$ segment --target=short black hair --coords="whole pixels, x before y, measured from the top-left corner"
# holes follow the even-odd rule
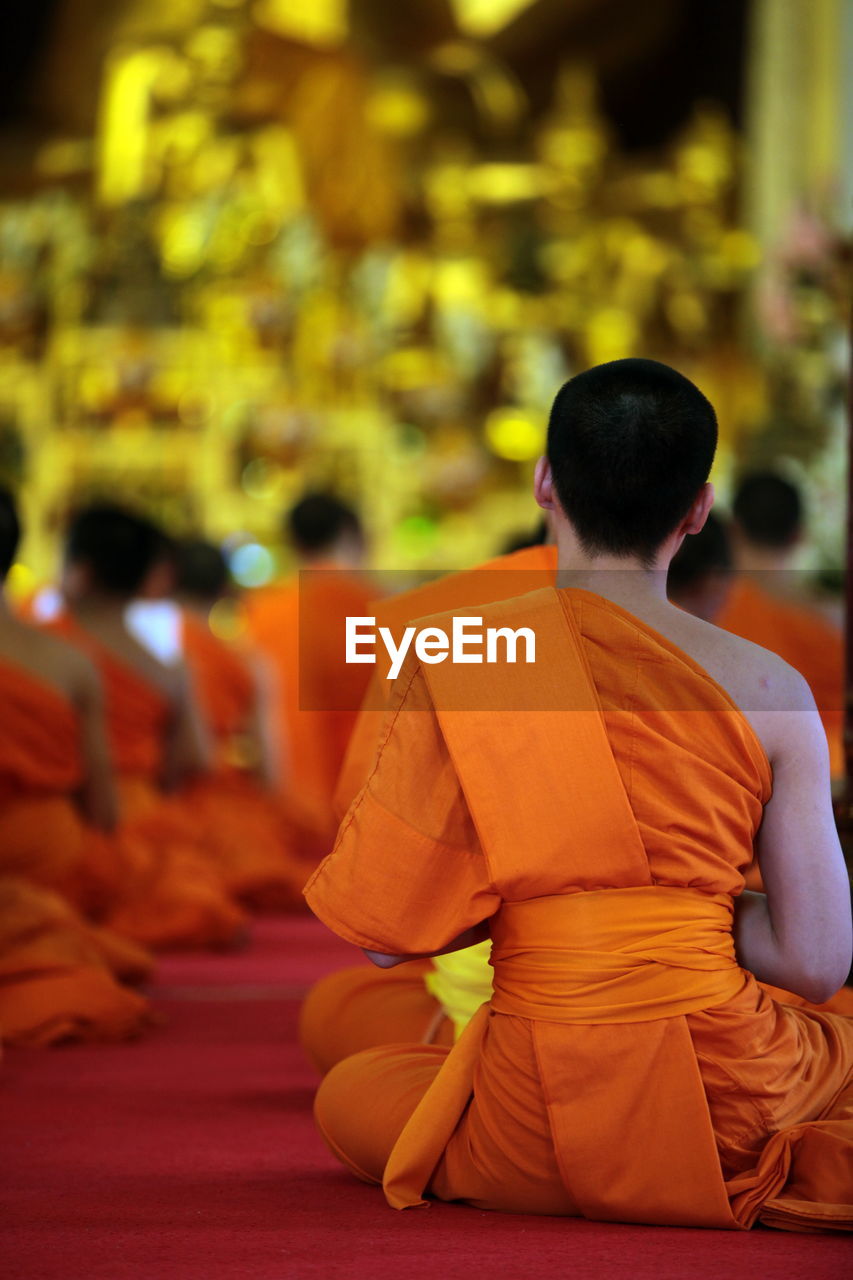
[[[725,522],[711,511],[702,530],[697,534],[687,536],[670,564],[667,581],[668,591],[675,598],[695,585],[710,574],[726,574],[732,572],[734,566],[730,541]]]
[[[66,535],[66,558],[71,563],[83,563],[88,566],[98,587],[108,593],[118,595],[134,595],[142,585],[151,568],[164,553],[165,537],[153,522],[116,504],[98,502],[81,509],[71,518]]]
[[[572,378],[557,392],[548,426],[547,451],[557,497],[587,553],[637,556],[649,562],[665,539],[687,513],[711,470],[717,439],[717,421],[712,405],[690,380],[672,368],[653,360],[630,358],[598,365]]]
[[[361,524],[354,510],[335,496],[320,491],[305,495],[289,512],[285,521],[285,530],[297,550],[309,554],[320,552],[331,546],[346,532],[361,538]]]
[[[803,508],[800,494],[795,485],[777,474],[769,471],[755,471],[743,477],[737,487],[732,508],[735,519],[748,539],[757,546],[772,549],[781,549],[789,546],[800,531],[803,518]]]
[[[202,539],[185,539],[177,544],[175,561],[176,565],[176,586],[179,592],[204,601],[217,600],[226,590],[230,581],[228,566],[224,555],[219,547]]]
[[[15,559],[21,536],[21,527],[16,504],[13,495],[8,489],[0,487],[0,581],[4,581]]]

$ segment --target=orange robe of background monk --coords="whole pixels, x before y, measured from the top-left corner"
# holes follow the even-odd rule
[[[496,992],[451,1052],[439,1046],[388,1045],[353,1056],[333,1069],[318,1093],[317,1120],[332,1149],[363,1179],[384,1183],[387,1198],[396,1208],[419,1203],[423,1193],[487,1208],[682,1225],[824,1227],[853,1225],[849,1173],[853,1144],[853,1020],[775,1004],[735,959],[729,922],[772,783],[767,756],[753,729],[725,691],[685,652],[618,605],[585,591],[548,592],[483,610],[494,625],[531,626],[537,635],[537,666],[519,704],[519,667],[469,668],[463,675],[408,662],[395,688],[395,713],[369,780],[346,817],[337,845],[305,890],[318,916],[357,946],[393,955],[434,952],[490,917]]]
[[[109,907],[105,920],[115,930],[153,947],[199,947],[228,945],[236,939],[244,924],[244,916],[228,893],[210,858],[204,853],[204,829],[181,800],[163,795],[159,785],[164,772],[164,744],[172,709],[166,695],[109,650],[66,613],[46,625],[82,650],[94,661],[104,685],[107,730],[120,799],[120,844],[130,851],[131,872],[120,887],[120,898]]]
[[[213,742],[215,755],[211,772],[192,779],[180,792],[211,833],[210,847],[227,888],[248,907],[270,910],[303,908],[301,889],[312,865],[297,856],[298,835],[288,820],[283,803],[259,777],[260,759],[254,758],[263,748],[256,735],[258,687],[248,659],[215,635],[205,620],[194,612],[183,610],[181,620],[183,650],[199,705]]]
[[[375,590],[367,578],[355,570],[364,555],[359,520],[348,507],[328,495],[316,494],[305,497],[289,514],[288,532],[304,569],[289,582],[249,592],[244,601],[244,614],[251,642],[273,664],[278,690],[277,714],[282,791],[290,810],[299,817],[307,833],[303,852],[316,860],[327,852],[336,828],[332,807],[335,786],[370,675],[369,666],[345,662],[345,618],[370,615]]]
[[[84,920],[72,903],[86,898],[93,873],[92,862],[99,863],[111,838],[86,823],[72,795],[83,783],[78,714],[68,696],[13,662],[0,661],[0,964],[0,1037],[9,1043],[36,1046],[72,1039],[115,1040],[138,1034],[150,1019],[148,1001],[120,984],[119,977],[138,982],[150,972],[151,960],[140,947]]]

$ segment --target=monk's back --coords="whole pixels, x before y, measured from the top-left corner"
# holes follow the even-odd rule
[[[558,594],[576,624],[606,724],[608,740],[640,834],[653,885],[694,890],[700,895],[738,895],[772,784],[771,767],[760,739],[726,687],[674,641],[623,608],[591,591],[569,590]],[[687,1015],[686,1022],[696,1053],[725,1177],[752,1168],[769,1129],[790,1125],[810,1104],[816,1116],[827,1104],[853,1062],[853,1040],[840,1045],[827,1021],[774,1003],[747,972],[741,991],[725,1001]],[[501,1193],[477,1172],[490,1161],[510,1169],[529,1129],[529,1117],[545,1098],[534,1079],[537,1068],[531,1023],[509,1017],[494,1017],[479,1065],[474,1100],[447,1148],[435,1185],[448,1199],[467,1194],[470,1186],[485,1203]],[[524,850],[524,881],[536,880],[536,900],[621,886],[617,879],[601,875],[596,847],[589,848],[582,872],[566,877],[559,843],[532,840]],[[762,650],[684,627],[679,634],[742,694],[761,678]],[[516,873],[493,851],[489,866],[497,892],[513,907],[528,894],[515,894]],[[744,654],[747,667],[732,677],[725,665]],[[555,1202],[550,1212],[576,1212]],[[536,1157],[545,1163],[547,1140]],[[497,1147],[489,1136],[501,1132]]]
[[[743,887],[742,870],[752,858],[752,843],[772,781],[766,755],[749,723],[714,679],[682,650],[617,605],[583,590],[564,594],[578,627],[605,717],[609,741],[648,856],[654,883],[699,888],[711,893],[737,893]]]
[[[161,768],[165,739],[170,719],[172,706],[167,692],[168,678],[149,679],[150,671],[163,667],[147,654],[142,662],[131,662],[127,650],[79,625],[71,615],[65,613],[45,625],[48,630],[62,637],[89,657],[98,670],[104,687],[106,726],[114,765],[119,774],[155,776]]]

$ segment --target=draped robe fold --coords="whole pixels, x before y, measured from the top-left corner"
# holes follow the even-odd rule
[[[72,797],[83,781],[76,709],[61,692],[10,661],[0,663],[0,1000],[0,1037],[14,1044],[44,1045],[68,1039],[119,1039],[139,1033],[148,1020],[148,1001],[122,986],[117,978],[139,981],[151,971],[151,959],[142,948],[86,921],[74,906],[81,881],[86,879],[88,862],[104,837],[85,823]]]
[[[332,1149],[363,1176],[383,1177],[388,1201],[399,1208],[420,1203],[423,1192],[491,1207],[582,1214],[593,1218],[736,1228],[758,1220],[794,1228],[853,1227],[853,1020],[776,1003],[736,964],[730,916],[771,786],[770,766],[753,730],[722,688],[683,652],[619,607],[587,592],[548,590],[481,610],[493,625],[531,625],[538,635],[536,668],[423,669],[411,662],[401,673],[371,776],[343,822],[336,847],[305,888],[310,907],[331,927],[358,946],[391,953],[432,952],[484,918],[491,920],[495,990],[451,1051],[433,1046],[387,1046],[350,1057],[327,1075],[318,1097],[317,1117]],[[354,1148],[383,1142],[376,1172]]]
[[[232,899],[205,848],[206,826],[178,796],[164,796],[159,787],[170,707],[167,697],[65,614],[49,623],[47,627],[87,653],[98,669],[104,687],[107,734],[119,792],[121,820],[116,835],[103,838],[101,866],[91,872],[97,881],[103,920],[114,930],[153,948],[226,946],[238,939],[245,924],[245,915]]]
[[[368,611],[376,617],[377,625],[389,628],[398,644],[405,629],[414,620],[435,613],[471,607],[522,594],[552,584],[557,567],[557,550],[554,546],[538,545],[496,558],[472,569],[447,575],[414,589],[372,604]],[[335,814],[341,819],[367,778],[375,756],[391,685],[378,663],[372,675],[337,778],[334,797]]]
[[[322,1073],[348,1054],[379,1044],[411,1040],[448,1045],[492,989],[487,947],[482,946],[406,967],[404,972],[356,966],[321,979],[307,996],[300,1013],[299,1034],[302,1048]],[[499,557],[469,570],[450,574],[371,605],[368,612],[376,617],[377,626],[389,627],[398,645],[407,626],[424,615],[488,603],[552,585],[557,566],[556,547],[538,545]],[[349,742],[335,791],[334,808],[339,821],[369,776],[377,750],[392,683],[377,662]]]

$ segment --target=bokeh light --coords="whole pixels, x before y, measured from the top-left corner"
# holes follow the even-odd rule
[[[612,21],[591,23],[589,2],[560,5],[539,0],[450,0],[446,5],[354,5],[345,0],[194,0],[186,3],[94,5],[87,25],[71,20],[72,0],[55,0],[56,23],[34,17],[29,61],[9,88],[8,159],[0,185],[0,479],[20,491],[28,519],[21,557],[40,584],[55,574],[55,538],[65,513],[81,495],[104,490],[139,503],[178,533],[191,529],[218,540],[235,529],[286,565],[281,516],[305,488],[332,488],[365,514],[374,562],[418,574],[440,553],[449,569],[489,557],[524,520],[532,462],[541,450],[550,402],[559,384],[590,364],[636,354],[665,360],[713,392],[729,472],[773,459],[798,469],[814,512],[807,555],[838,577],[843,559],[844,388],[853,153],[843,145],[853,31],[835,22],[840,5],[804,5],[795,30],[781,4],[700,6],[687,0],[609,0]]]
[[[242,587],[252,588],[266,585],[272,581],[276,572],[276,561],[272,553],[268,548],[257,543],[247,543],[230,552],[229,567],[234,580]]]
[[[537,458],[544,450],[545,436],[544,425],[540,417],[524,413],[517,408],[503,408],[494,411],[487,417],[484,430],[485,438],[491,451],[498,457],[514,462],[526,462]]]

